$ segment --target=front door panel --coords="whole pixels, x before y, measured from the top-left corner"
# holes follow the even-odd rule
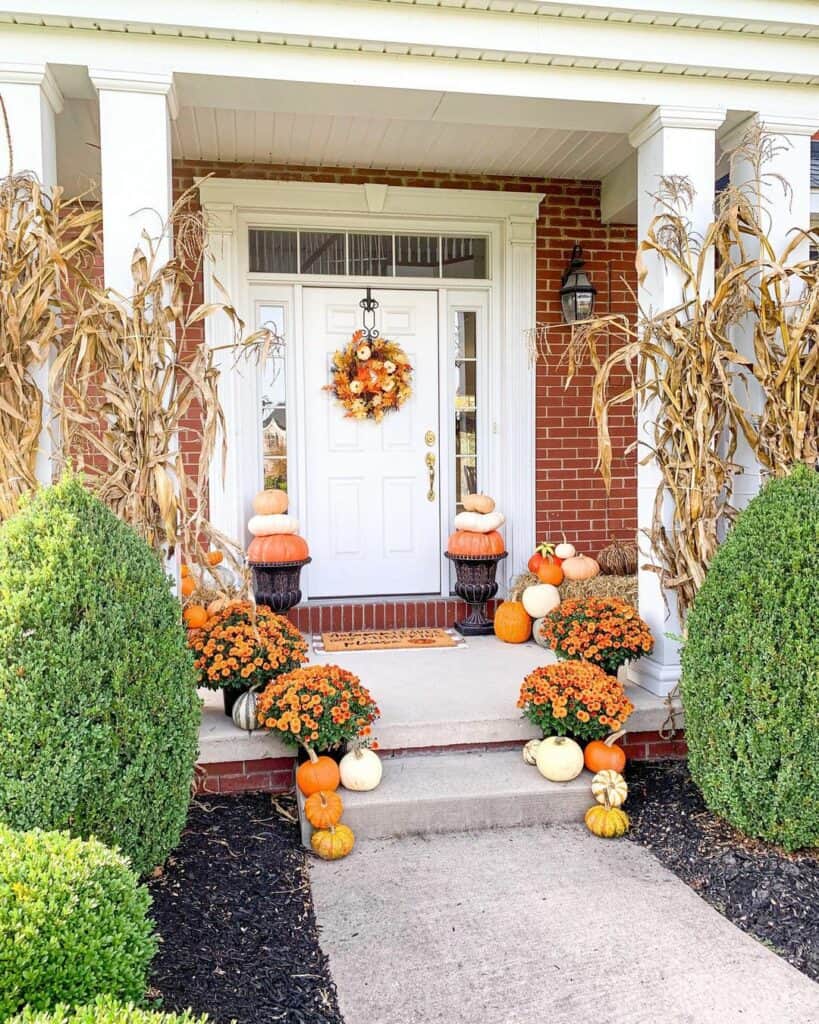
[[[306,387],[307,515],[311,553],[310,592],[314,598],[435,593],[440,591],[440,539],[437,441],[429,446],[424,438],[428,431],[438,434],[438,293],[374,289],[373,295],[379,303],[375,322],[382,336],[402,345],[413,367],[413,394],[400,409],[387,413],[381,423],[345,418],[345,410],[323,386],[329,383],[333,353],[347,344],[361,324],[363,289],[304,288],[305,383]],[[436,457],[434,499],[429,501],[429,469],[425,460],[430,453]]]

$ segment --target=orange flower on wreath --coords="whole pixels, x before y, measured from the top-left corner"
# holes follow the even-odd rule
[[[363,329],[355,332],[345,348],[336,352],[333,357],[332,382],[325,386],[346,410],[345,417],[362,420],[370,418],[379,423],[387,411],[400,408],[412,394],[411,382],[413,369],[403,349],[396,343],[380,337],[368,340]]]

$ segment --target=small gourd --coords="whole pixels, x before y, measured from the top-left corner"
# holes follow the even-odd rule
[[[309,823],[316,829],[327,829],[335,826],[340,822],[343,811],[343,803],[340,796],[335,791],[318,791],[305,800],[304,813]]]
[[[248,530],[254,537],[266,536],[297,534],[299,529],[299,522],[295,517],[285,514],[271,514],[269,515],[254,515],[248,522]]]
[[[554,549],[554,553],[557,558],[562,559],[560,561],[576,556],[576,549],[573,544],[567,543],[565,540],[561,543],[556,545]]]
[[[627,759],[625,751],[615,742],[625,734],[625,730],[619,730],[603,740],[592,740],[586,746],[584,752],[585,765],[587,769],[595,773],[605,770],[612,770],[620,774],[625,767]]]
[[[204,626],[208,619],[208,612],[202,605],[192,604],[184,608],[183,617],[186,626],[190,629],[198,629]]]
[[[525,744],[522,751],[523,760],[528,765],[534,766],[536,763],[536,756],[538,747],[542,741],[539,739],[532,739]]]
[[[311,837],[311,846],[316,855],[325,860],[336,860],[345,857],[352,851],[355,841],[354,832],[347,826],[340,823],[328,829],[314,831]]]
[[[544,777],[555,782],[567,782],[577,777],[583,769],[583,752],[581,747],[571,738],[563,736],[550,736],[541,741],[537,749],[536,760],[537,768]]]
[[[466,511],[456,514],[454,521],[455,530],[466,531],[476,533],[490,533],[499,529],[505,522],[505,517],[499,512],[483,513]]]
[[[357,747],[344,755],[339,764],[341,786],[349,790],[364,792],[375,789],[381,781],[383,770],[381,759],[373,750],[365,747]]]
[[[622,836],[628,830],[630,822],[627,814],[620,808],[609,806],[605,804],[596,804],[587,810],[584,819],[586,826],[594,835],[604,838],[616,838]]]
[[[495,503],[494,499],[487,495],[479,493],[464,495],[462,502],[465,511],[470,512],[475,512],[484,514],[493,512],[495,508]]]
[[[539,619],[544,617],[559,606],[561,600],[560,593],[554,585],[542,583],[526,587],[523,591],[521,599],[527,614],[534,619]]]
[[[233,706],[232,717],[235,727],[251,732],[260,728],[257,712],[257,696],[254,688],[238,696]]]
[[[541,629],[544,619],[543,617],[539,617],[533,622],[532,629],[532,638],[539,647],[546,649],[551,649],[549,640],[544,637]]]
[[[620,773],[612,770],[604,770],[599,772],[593,777],[591,785],[592,792],[598,802],[602,804],[608,803],[610,807],[621,807],[628,795],[628,786],[626,781]]]

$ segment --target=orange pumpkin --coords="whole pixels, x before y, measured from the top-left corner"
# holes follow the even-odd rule
[[[505,545],[502,535],[496,531],[485,533],[479,533],[463,530],[458,530],[450,536],[447,548],[448,553],[459,556],[480,557],[503,554],[505,550]]]
[[[310,749],[310,759],[298,767],[296,774],[296,781],[299,788],[304,795],[308,797],[315,793],[322,791],[335,791],[340,785],[340,776],[338,764],[331,758],[327,756],[319,757]]]
[[[223,552],[216,550],[208,551],[207,558],[208,564],[211,566],[219,565],[223,560]]]
[[[594,740],[588,743],[584,750],[584,762],[587,769],[595,774],[601,771],[610,770],[622,773],[627,761],[626,755],[622,748],[615,745],[616,740],[624,735],[625,731],[621,730],[612,734],[604,740]]]
[[[182,578],[186,578],[190,576],[190,567],[186,564],[182,564],[180,573]]]
[[[248,561],[260,563],[300,561],[306,559],[309,555],[308,545],[303,538],[295,534],[276,534],[254,537],[247,550]]]
[[[190,597],[194,592],[196,588],[196,581],[189,575],[182,579],[180,589],[183,597]]]
[[[183,618],[186,625],[191,629],[198,629],[206,624],[208,617],[208,613],[203,606],[194,604],[186,607],[183,613]]]
[[[536,573],[541,582],[550,584],[554,586],[558,586],[564,581],[564,574],[560,565],[546,558],[544,558],[538,567]]]
[[[335,791],[322,791],[311,794],[305,801],[304,812],[307,819],[312,826],[317,829],[325,829],[333,827],[340,822],[343,811],[343,803],[341,798]]]
[[[280,489],[268,489],[257,494],[254,498],[252,504],[254,514],[261,515],[282,514],[286,512],[288,508],[289,502],[288,496],[286,492]]]
[[[508,600],[501,603],[496,610],[494,618],[494,632],[497,637],[507,643],[524,643],[531,637],[532,621],[521,602]]]

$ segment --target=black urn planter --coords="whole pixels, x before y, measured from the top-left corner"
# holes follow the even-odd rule
[[[456,575],[455,594],[470,606],[469,615],[464,619],[454,623],[455,630],[464,636],[491,635],[494,630],[492,620],[486,616],[486,603],[496,595],[498,590],[496,575],[497,564],[507,556],[506,551],[501,554],[477,557],[462,555],[455,555],[447,552],[446,556],[455,566]]]
[[[302,568],[310,562],[312,558],[308,557],[298,561],[262,563],[258,562],[250,562],[254,595],[257,604],[266,606],[278,614],[284,614],[301,602],[300,575]]]
[[[225,716],[232,718],[232,713],[234,705],[239,697],[250,689],[249,685],[230,685],[222,687]]]

